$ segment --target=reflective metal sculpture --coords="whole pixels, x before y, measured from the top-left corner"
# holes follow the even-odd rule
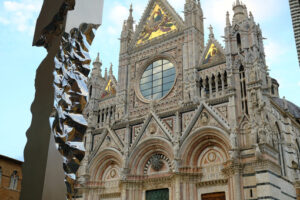
[[[84,156],[85,148],[84,150],[83,138],[88,125],[82,113],[87,101],[88,90],[87,85],[87,79],[90,71],[89,67],[91,60],[89,56],[89,49],[95,34],[94,32],[97,27],[96,25],[82,24],[79,29],[76,28],[72,29],[70,33],[64,33],[60,45],[60,50],[55,59],[54,83],[55,91],[55,101],[54,106],[56,110],[55,118],[52,124],[52,128],[59,151],[64,156],[64,161],[63,166],[66,174],[65,181],[67,187],[68,199],[71,199],[74,192],[74,183],[76,179],[76,173]]]
[[[82,115],[82,112],[86,103],[87,90],[86,85],[89,68],[90,59],[88,54],[89,48],[94,37],[94,32],[97,27],[101,25],[102,21],[103,0],[56,0],[54,4],[52,0],[44,0],[40,14],[37,20],[33,44],[34,46],[45,47],[48,53],[46,57],[40,65],[36,72],[35,86],[36,90],[35,97],[31,107],[32,115],[32,123],[26,134],[28,139],[24,153],[25,161],[23,167],[23,173],[22,188],[20,200],[60,200],[65,199],[65,190],[61,184],[63,179],[62,174],[62,162],[55,148],[55,143],[59,151],[63,156],[63,166],[66,175],[65,180],[67,187],[67,196],[70,200],[74,191],[74,183],[76,176],[76,172],[84,155],[84,149],[82,141],[86,128],[87,124]],[[49,116],[51,114],[51,121],[52,134],[50,134],[49,123]],[[55,90],[55,100],[53,93],[53,81]],[[53,103],[54,99],[55,112],[53,114]]]

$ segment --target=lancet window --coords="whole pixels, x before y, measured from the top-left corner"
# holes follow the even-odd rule
[[[203,97],[209,97],[207,98],[217,97],[224,94],[225,89],[229,88],[228,87],[227,77],[227,73],[226,72],[222,73],[219,72],[219,73],[203,76],[205,77],[200,77],[199,82],[200,96]]]
[[[100,126],[101,126],[105,123],[109,123],[113,120],[115,119],[116,107],[117,106],[109,106],[106,108],[102,109],[98,111],[98,117],[97,121]]]
[[[248,115],[249,114],[248,111],[247,93],[246,88],[246,83],[245,70],[243,66],[241,65],[239,72],[240,78],[240,87],[242,106],[242,111],[246,114]]]
[[[279,161],[281,168],[281,172],[282,176],[286,176],[285,161],[284,153],[282,143],[283,145],[283,140],[282,136],[278,123],[276,122],[275,124],[276,132],[278,140],[277,144],[278,152]]]

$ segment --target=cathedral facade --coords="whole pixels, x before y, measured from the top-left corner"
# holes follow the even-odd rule
[[[102,64],[98,55],[93,64],[91,76],[88,83],[89,91],[89,100],[85,110],[88,123],[88,128],[85,138],[86,155],[79,170],[77,188],[82,200],[235,200],[268,199],[292,200],[297,199],[297,190],[300,186],[299,172],[300,138],[300,108],[287,100],[279,98],[277,81],[269,76],[264,49],[262,31],[245,5],[238,0],[233,5],[233,16],[225,15],[226,25],[224,31],[225,47],[215,39],[212,26],[209,31],[208,42],[204,40],[203,12],[199,0],[185,0],[184,19],[178,15],[167,0],[150,0],[139,23],[135,28],[131,7],[129,17],[124,23],[120,41],[118,80],[113,75],[112,67],[102,75]]]

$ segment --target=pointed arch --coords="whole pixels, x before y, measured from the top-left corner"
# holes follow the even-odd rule
[[[240,33],[237,33],[236,37],[237,43],[237,47],[239,52],[242,46],[241,37]]]
[[[211,81],[212,89],[212,93],[215,93],[216,91],[216,79],[214,74],[212,74]]]
[[[244,112],[247,115],[249,115],[248,106],[247,94],[246,81],[245,69],[243,65],[240,65],[239,71],[240,85],[241,102],[243,114]]]
[[[224,86],[226,90],[228,87],[228,80],[227,71],[225,71],[224,74]]]
[[[282,135],[280,126],[278,122],[275,122],[276,135],[277,139],[278,156],[280,167],[281,165],[281,174],[282,176],[286,176],[285,159],[284,151],[283,147],[284,137]]]

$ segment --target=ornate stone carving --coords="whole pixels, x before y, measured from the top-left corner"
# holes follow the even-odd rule
[[[207,125],[209,123],[210,119],[208,114],[206,113],[208,112],[202,112],[200,116],[201,121],[203,125]]]
[[[152,169],[156,170],[154,171],[158,171],[163,167],[163,163],[161,159],[161,155],[157,154],[156,154],[152,156],[150,160]]]
[[[149,126],[149,133],[152,135],[156,133],[157,132],[157,128],[155,124],[153,123],[152,122]]]

